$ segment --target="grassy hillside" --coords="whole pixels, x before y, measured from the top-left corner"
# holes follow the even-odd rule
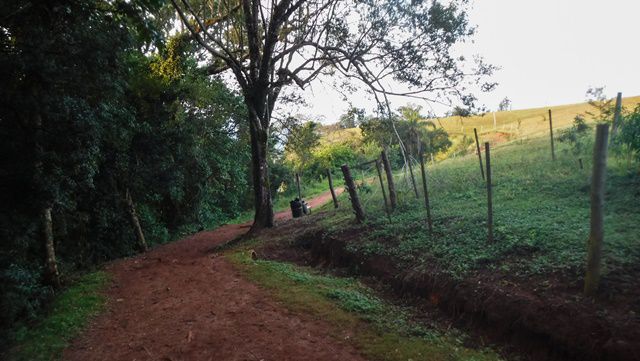
[[[518,139],[529,139],[548,134],[549,130],[548,117],[548,110],[552,109],[552,113],[554,130],[565,128],[571,125],[576,115],[594,112],[594,108],[589,103],[570,104],[549,107],[486,113],[480,116],[462,117],[455,116],[435,119],[436,126],[445,129],[454,140],[454,144],[464,135],[473,138],[473,127],[477,128],[480,136],[486,141],[491,141],[495,143],[501,143]],[[361,139],[361,132],[359,128],[345,129],[339,129],[335,124],[323,126],[321,144],[329,144],[355,138]],[[631,110],[640,103],[640,96],[623,98],[623,107]],[[438,158],[443,160],[447,156],[442,156]],[[587,121],[594,121],[587,116]],[[494,113],[496,126],[494,128]]]
[[[462,117],[455,116],[437,119],[437,125],[445,129],[450,135],[455,136],[463,135],[472,136],[474,126],[482,134],[499,133],[512,134],[517,138],[530,138],[549,133],[548,110],[551,109],[554,129],[562,129],[571,125],[576,115],[594,111],[594,107],[586,103],[562,105],[549,107],[486,113],[482,116]],[[631,110],[640,102],[640,96],[623,98],[623,106]],[[494,125],[494,113],[495,115],[495,128]]]
[[[366,240],[352,245],[365,254],[382,254],[397,257],[409,267],[426,266],[435,260],[450,274],[462,277],[468,272],[487,268],[524,276],[550,272],[559,272],[580,279],[586,255],[586,242],[589,231],[589,170],[591,166],[591,147],[583,154],[576,156],[560,142],[556,162],[550,161],[549,146],[546,136],[500,145],[492,153],[494,196],[494,212],[496,243],[488,244],[486,240],[486,189],[478,168],[478,160],[474,154],[444,161],[428,168],[428,175],[435,233],[431,237],[426,228],[424,204],[422,198],[416,200],[402,171],[396,175],[401,204],[390,222],[384,213],[381,194],[377,182],[373,184],[370,191],[360,194],[368,216]],[[609,160],[605,214],[605,239],[604,254],[605,274],[621,276],[640,261],[640,187],[640,178],[637,173],[638,165],[633,163],[629,169],[627,162],[612,155]],[[346,197],[338,214],[324,219],[330,229],[339,230],[353,226],[353,215]],[[583,158],[584,169],[579,169],[577,157]]]

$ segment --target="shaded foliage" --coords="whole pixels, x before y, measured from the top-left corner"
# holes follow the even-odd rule
[[[351,106],[346,113],[342,114],[338,122],[339,127],[343,129],[354,128],[363,122],[365,118],[365,113],[364,109]]]
[[[245,107],[241,98],[199,69],[194,49],[181,38],[164,39],[154,27],[149,12],[159,10],[159,2],[77,1],[9,2],[0,12],[0,76],[3,80],[0,96],[0,150],[3,154],[0,175],[0,296],[3,348],[11,338],[6,332],[18,322],[33,320],[55,290],[46,285],[43,278],[44,250],[40,212],[43,207],[52,207],[55,246],[62,275],[135,252],[135,238],[124,199],[127,191],[131,193],[144,232],[152,245],[165,242],[188,231],[214,226],[234,217],[252,202],[247,195],[249,158]]]
[[[623,117],[622,125],[620,133],[616,140],[616,142],[626,148],[628,155],[636,158],[636,160],[640,161],[640,106],[637,106],[634,111]]]

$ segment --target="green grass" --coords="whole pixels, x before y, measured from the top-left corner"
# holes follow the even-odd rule
[[[585,169],[580,171],[576,158],[563,143],[557,144],[557,161],[550,161],[549,138],[536,138],[504,145],[492,150],[494,200],[495,244],[486,243],[486,187],[480,176],[478,160],[475,155],[445,161],[427,168],[435,233],[433,237],[428,235],[422,198],[416,200],[402,174],[396,174],[396,183],[400,188],[401,205],[394,215],[391,223],[386,219],[378,184],[374,184],[371,193],[361,195],[368,217],[363,241],[349,244],[352,250],[366,254],[380,254],[392,256],[406,267],[427,267],[435,261],[453,276],[462,277],[470,271],[488,268],[523,276],[557,271],[573,276],[581,276],[586,256],[586,242],[589,231],[589,171],[592,157],[588,153],[579,155],[583,160]],[[604,272],[621,271],[638,264],[640,260],[640,178],[637,173],[637,164],[627,170],[626,161],[611,155],[609,160],[605,212]],[[320,221],[331,231],[337,231],[354,226],[348,199],[342,198],[343,208]]]
[[[56,297],[46,318],[33,326],[23,326],[16,331],[15,337],[17,346],[12,349],[9,360],[20,361],[55,360],[59,359],[64,348],[68,345],[69,341],[77,335],[87,323],[89,319],[103,309],[105,298],[102,293],[109,280],[107,273],[100,271],[84,275],[68,289],[64,290]]]
[[[335,329],[333,336],[343,341],[348,334],[351,342],[367,357],[373,360],[386,360],[399,361],[428,359],[433,361],[456,360],[500,360],[499,356],[489,349],[475,350],[463,346],[465,335],[452,331],[444,332],[412,322],[407,310],[390,304],[379,298],[369,289],[353,278],[340,278],[327,276],[310,269],[278,262],[261,260],[253,261],[243,250],[228,254],[229,259],[240,269],[247,278],[270,291],[275,297],[291,310],[312,315],[333,325]]]

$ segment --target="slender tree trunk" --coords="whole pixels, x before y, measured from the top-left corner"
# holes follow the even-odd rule
[[[390,162],[388,158],[387,150],[386,148],[381,152],[381,156],[385,171],[389,190],[389,196],[391,208],[392,211],[396,209],[397,205],[397,196],[391,167]]]
[[[53,232],[52,207],[53,202],[52,199],[44,200],[41,210],[43,238],[45,249],[45,268],[44,272],[45,282],[57,289],[61,286],[59,271],[57,265]],[[42,161],[44,152],[43,147],[40,141],[43,137],[42,129],[43,127],[43,118],[38,110],[33,115],[33,125],[35,128],[35,133],[33,137],[36,159],[34,165],[33,174],[35,183],[38,184],[40,180],[45,178]],[[33,94],[34,99],[39,99],[38,95],[38,91],[34,89]],[[46,194],[45,189],[38,190]]]
[[[249,232],[252,234],[264,228],[269,228],[274,226],[274,215],[270,189],[268,172],[267,149],[268,131],[263,129],[258,129],[257,125],[260,124],[260,120],[250,110],[251,153],[252,157],[252,176],[254,192],[254,203],[255,209],[254,222]]]
[[[45,260],[45,276],[47,283],[56,288],[60,288],[60,280],[55,251],[54,240],[53,235],[52,208],[48,206],[42,210],[43,222],[43,229],[45,248],[46,259]]]
[[[355,183],[351,175],[350,170],[347,164],[340,166],[344,176],[345,183],[352,205],[357,222],[360,223],[364,222],[365,218],[365,214],[359,199]]]
[[[381,161],[377,158],[375,162],[377,173],[378,173],[382,196],[383,196],[385,211],[390,218],[390,212],[389,208],[385,189],[382,175],[381,166]]]
[[[148,250],[148,246],[136,212],[135,205],[133,201],[128,188],[127,188],[125,196],[125,200],[127,205],[131,223],[136,237],[137,245],[140,251],[145,252]]]
[[[410,174],[412,187],[416,198],[419,199],[419,195],[416,184],[412,164],[412,158],[410,153],[409,152],[408,163],[409,172]]]
[[[340,207],[339,206],[333,185],[332,177],[330,169],[327,169],[327,175],[328,179],[329,187],[332,197],[335,209],[336,208]]]
[[[297,187],[298,199],[302,200],[300,184],[300,178],[299,173],[296,173],[295,176],[296,185]]]

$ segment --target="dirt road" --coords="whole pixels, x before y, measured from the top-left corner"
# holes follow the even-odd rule
[[[348,344],[335,337],[336,331],[324,322],[303,314],[294,314],[270,298],[266,292],[243,279],[227,260],[210,253],[212,247],[237,237],[248,230],[249,224],[224,226],[212,231],[202,232],[176,242],[158,247],[143,255],[133,258],[115,261],[105,268],[113,277],[113,283],[109,290],[107,311],[95,319],[88,328],[62,355],[65,360],[252,360],[363,360],[357,351]],[[331,199],[331,195],[326,193],[311,201],[311,206],[316,208]],[[282,221],[290,218],[289,212],[280,212],[275,219]]]

